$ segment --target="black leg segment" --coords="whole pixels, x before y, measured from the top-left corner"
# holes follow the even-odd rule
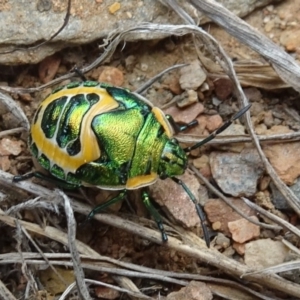
[[[164,229],[163,223],[161,217],[157,211],[152,204],[150,200],[150,198],[147,192],[143,190],[142,195],[143,203],[154,219],[157,224],[158,228],[160,231],[162,235],[162,238],[163,242],[167,242],[168,238],[166,233]]]
[[[188,195],[190,199],[195,205],[197,213],[199,217],[203,232],[204,236],[204,239],[208,248],[210,247],[210,236],[207,228],[205,223],[206,221],[206,216],[199,203],[198,204],[195,197],[189,189],[184,182],[179,179],[175,177],[171,177],[172,180],[178,184],[182,186],[182,187]]]
[[[114,197],[106,202],[97,206],[88,214],[87,219],[88,220],[92,219],[95,215],[111,205],[120,201],[126,196],[127,192],[127,190],[123,190],[115,197]]]
[[[251,106],[251,103],[243,108],[238,112],[230,119],[225,122],[222,126],[217,129],[204,139],[198,143],[195,144],[195,145],[185,148],[184,149],[185,152],[189,152],[200,147],[201,146],[207,143],[213,139],[220,133],[222,132],[230,126],[233,122],[235,120],[241,117]]]
[[[80,69],[76,66],[75,65],[74,69],[73,69],[76,74],[80,77],[82,81],[87,81],[87,79]]]
[[[182,132],[192,127],[197,125],[198,123],[198,121],[196,120],[194,120],[187,124],[182,125],[175,122],[175,121],[171,115],[166,115],[166,117],[176,133]]]

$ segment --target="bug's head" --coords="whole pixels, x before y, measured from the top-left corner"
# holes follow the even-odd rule
[[[161,179],[165,179],[169,177],[177,176],[178,175],[182,175],[185,171],[187,167],[187,163],[188,161],[187,156],[185,152],[180,146],[177,140],[173,138],[167,141],[160,159],[158,170],[158,175],[159,175]]]

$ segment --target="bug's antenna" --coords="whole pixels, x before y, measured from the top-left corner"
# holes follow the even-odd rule
[[[215,138],[218,134],[222,132],[230,126],[233,122],[234,121],[239,118],[247,111],[248,111],[251,106],[251,104],[249,104],[243,108],[239,111],[230,119],[225,122],[222,126],[217,129],[204,139],[198,143],[192,146],[184,148],[185,153],[186,152],[189,152],[200,147],[201,146],[207,143],[211,140]]]
[[[174,182],[182,186],[182,187],[188,195],[191,200],[194,204],[196,208],[198,216],[199,216],[201,225],[202,227],[204,238],[205,241],[208,248],[210,247],[210,236],[207,228],[205,223],[206,221],[206,216],[202,208],[198,202],[197,204],[197,201],[195,197],[185,183],[179,179],[175,177],[170,177]]]

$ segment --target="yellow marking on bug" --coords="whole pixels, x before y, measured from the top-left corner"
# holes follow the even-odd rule
[[[133,190],[131,189],[136,189],[150,185],[154,183],[158,178],[158,177],[157,173],[153,173],[146,175],[142,175],[131,178],[128,179],[126,185],[126,189]]]
[[[91,127],[91,123],[95,115],[101,114],[116,108],[119,106],[117,101],[107,93],[105,89],[98,87],[77,87],[79,88],[64,89],[46,98],[41,105],[42,109],[40,110],[38,119],[36,123],[32,124],[31,131],[32,139],[41,153],[46,155],[51,162],[56,164],[67,172],[75,173],[80,166],[86,163],[91,162],[99,158],[101,154],[96,137]],[[66,148],[59,148],[55,140],[56,135],[51,139],[46,138],[41,128],[42,117],[47,106],[53,101],[63,96],[70,97],[77,94],[88,94],[91,93],[99,94],[100,100],[88,110],[82,119],[80,138],[81,150],[76,156],[71,156],[67,153]]]
[[[64,96],[69,97],[79,94],[86,94],[93,93],[102,95],[106,94],[107,96],[108,94],[105,89],[98,86],[93,87],[89,87],[79,86],[78,87],[68,88],[63,88],[63,89],[59,91],[49,95],[45,98],[41,104],[42,107],[47,106],[53,101],[54,101]]]
[[[107,190],[122,190],[126,189],[126,186],[124,185],[111,186],[107,185],[96,185],[96,186],[92,184],[89,184],[85,182],[81,182],[82,185],[88,187],[96,187],[100,189]]]
[[[171,138],[173,135],[173,130],[171,126],[164,113],[157,107],[153,107],[152,111],[156,118],[159,123],[161,124],[165,131],[168,137]]]

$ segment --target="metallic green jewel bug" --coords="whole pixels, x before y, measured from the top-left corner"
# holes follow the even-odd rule
[[[89,218],[113,203],[124,198],[127,190],[133,190],[154,184],[156,180],[170,178],[182,187],[194,203],[201,222],[207,247],[209,244],[209,235],[205,224],[205,215],[193,194],[183,182],[175,176],[184,174],[188,164],[187,153],[212,139],[248,110],[250,106],[246,106],[231,119],[204,140],[192,146],[183,149],[173,135],[175,131],[182,131],[195,124],[195,122],[182,126],[176,124],[172,117],[164,114],[159,108],[154,106],[146,99],[140,95],[122,88],[115,87],[107,84],[91,81],[84,81],[71,83],[56,89],[41,103],[35,115],[30,129],[29,146],[33,155],[44,169],[50,172],[53,181],[57,181],[60,186],[70,187],[93,186],[103,189],[121,191],[119,195],[97,207],[90,213]],[[143,201],[155,220],[162,234],[163,241],[167,241],[167,235],[164,230],[161,218],[151,203],[147,192],[142,192]],[[19,181],[34,176],[46,179],[39,171],[14,177],[14,181]]]

